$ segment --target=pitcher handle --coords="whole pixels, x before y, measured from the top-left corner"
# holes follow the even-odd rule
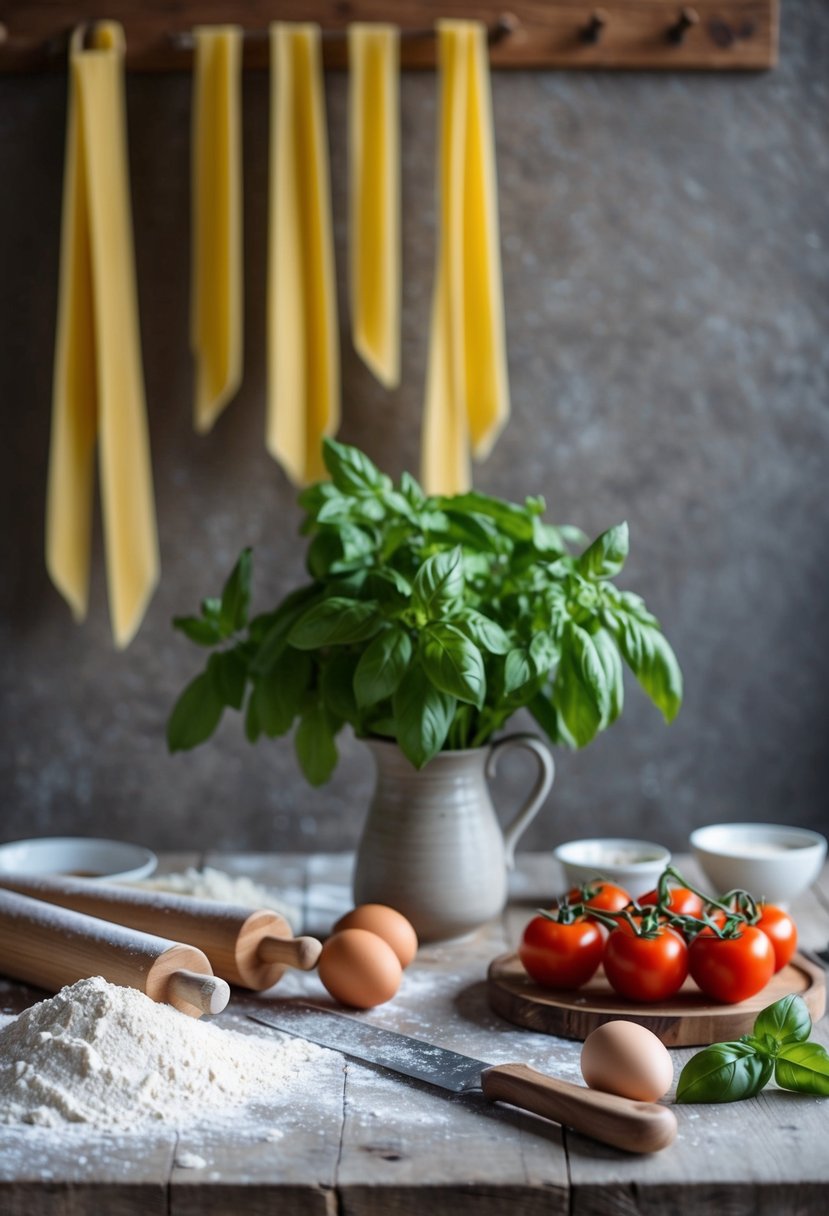
[[[513,734],[500,739],[492,745],[486,763],[486,775],[489,780],[494,777],[500,756],[507,750],[514,748],[522,748],[533,753],[538,761],[539,771],[534,785],[527,798],[504,831],[504,854],[507,867],[513,869],[515,849],[519,839],[537,813],[553,785],[555,770],[553,758],[549,750],[536,735],[529,734]]]

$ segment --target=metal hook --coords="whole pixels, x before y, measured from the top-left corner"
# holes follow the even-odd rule
[[[602,8],[597,8],[592,12],[589,22],[581,31],[581,39],[584,43],[596,45],[599,42],[609,21],[608,12]]]
[[[667,37],[670,42],[676,45],[681,44],[684,40],[687,33],[691,28],[699,24],[699,15],[695,9],[686,5],[681,10],[676,22],[667,30]]]

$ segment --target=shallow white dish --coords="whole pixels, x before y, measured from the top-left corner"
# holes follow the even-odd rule
[[[578,885],[596,878],[604,878],[624,888],[635,899],[653,889],[661,873],[670,862],[672,854],[665,847],[654,842],[623,838],[590,838],[566,842],[554,849],[554,856],[562,866],[569,884]]]
[[[147,848],[131,843],[97,838],[79,837],[43,837],[0,844],[0,874],[58,874],[122,880],[138,880],[153,873],[157,865],[157,855]]]
[[[695,830],[690,836],[691,849],[698,864],[714,887],[713,894],[722,894],[734,888],[746,889],[758,900],[787,904],[815,881],[826,858],[828,840],[820,834],[810,830],[782,825],[758,823],[726,823],[706,826]]]

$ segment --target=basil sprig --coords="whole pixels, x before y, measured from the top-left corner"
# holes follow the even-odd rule
[[[737,1041],[714,1044],[697,1053],[683,1068],[677,1087],[676,1101],[680,1103],[721,1103],[753,1097],[762,1090],[773,1075],[776,1085],[788,1090],[820,1096],[829,1096],[829,1054],[823,1046],[809,1041],[812,1023],[806,1004],[800,996],[792,993],[762,1010],[756,1019],[752,1034],[743,1036]]]
[[[171,752],[194,747],[213,735],[227,707],[243,712],[247,740],[293,734],[298,758],[307,779],[316,786],[327,780],[337,761],[336,735],[348,723],[357,735],[393,738],[414,765],[421,768],[439,751],[484,745],[518,709],[527,708],[552,742],[582,748],[616,719],[623,709],[623,662],[668,722],[676,716],[682,699],[682,675],[675,656],[641,597],[613,585],[629,553],[627,524],[611,527],[575,556],[569,549],[588,540],[576,529],[543,523],[544,501],[537,497],[515,504],[474,491],[452,496],[428,496],[408,473],[395,484],[360,451],[327,438],[322,451],[330,478],[301,493],[309,581],[262,615],[250,617],[252,555],[244,549],[219,598],[203,600],[200,615],[175,618],[173,625],[195,644],[213,649],[205,668],[181,693],[168,720],[167,739]]]

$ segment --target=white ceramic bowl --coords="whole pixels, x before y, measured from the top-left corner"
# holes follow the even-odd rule
[[[670,862],[672,854],[663,846],[653,842],[623,838],[593,838],[571,841],[558,846],[553,854],[562,866],[569,885],[578,885],[596,878],[604,878],[624,888],[634,899],[654,888],[661,873]]]
[[[138,880],[151,874],[157,866],[157,857],[150,849],[131,843],[96,838],[76,837],[44,837],[11,842],[0,846],[0,874],[62,874],[114,880]]]
[[[758,823],[729,823],[710,825],[691,832],[690,843],[694,857],[713,887],[712,894],[722,894],[734,888],[746,889],[757,899],[787,904],[816,880],[826,857],[828,840],[817,832],[789,826]]]

